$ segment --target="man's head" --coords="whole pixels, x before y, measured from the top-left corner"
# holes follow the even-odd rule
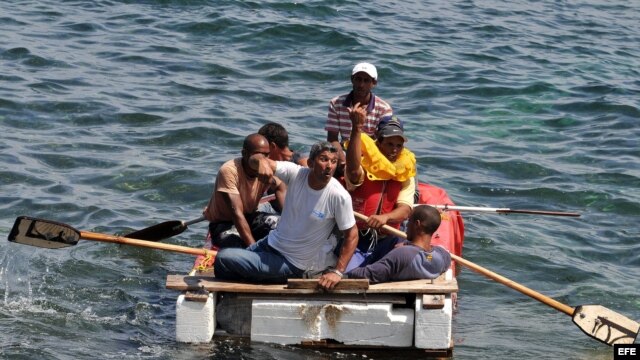
[[[338,158],[337,150],[331,142],[322,141],[314,144],[311,148],[308,160],[308,166],[311,170],[311,173],[309,177],[309,183],[311,187],[317,190],[326,186],[333,176],[337,166]]]
[[[392,116],[386,116],[381,119],[377,127],[376,136],[376,142],[378,147],[385,157],[394,163],[404,148],[404,143],[408,140],[404,134],[403,125],[402,121],[394,115]]]
[[[259,129],[258,133],[264,136],[268,140],[270,152],[269,158],[276,161],[290,161],[294,153],[289,148],[289,142],[287,130],[282,125],[272,122],[266,124]]]
[[[364,62],[362,63],[357,63],[352,70],[351,80],[355,97],[358,98],[366,97],[377,84],[378,75],[377,70],[375,66],[369,63]]]
[[[419,205],[414,208],[409,218],[407,226],[407,239],[411,241],[417,236],[423,235],[427,235],[430,237],[438,228],[440,226],[441,220],[440,212],[434,207],[426,205]]]
[[[259,134],[255,133],[247,136],[244,140],[243,144],[242,153],[243,163],[247,163],[249,158],[253,155],[258,153],[262,154],[266,157],[270,156],[269,155],[269,143],[265,137]]]

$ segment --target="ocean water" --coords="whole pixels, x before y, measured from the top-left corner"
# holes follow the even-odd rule
[[[129,1],[4,1],[0,2],[0,350],[1,359],[291,359],[403,358],[394,352],[317,351],[221,339],[200,346],[175,343],[175,292],[164,288],[167,274],[187,273],[194,259],[187,255],[87,241],[66,249],[48,251],[5,241],[16,217],[26,215],[63,222],[82,230],[113,234],[138,229],[163,221],[196,219],[208,200],[217,168],[225,161],[239,155],[242,139],[268,121],[278,121],[289,129],[292,148],[303,152],[321,138],[329,99],[350,90],[350,69],[357,61],[372,61],[380,70],[376,94],[389,101],[406,125],[410,148],[419,159],[419,180],[445,188],[457,205],[581,212],[580,218],[466,212],[465,258],[569,305],[598,304],[640,321],[640,48],[640,3],[633,1],[373,1]],[[454,329],[455,359],[611,359],[613,350],[584,335],[566,315],[468,270],[462,270]],[[165,242],[194,247],[201,247],[207,227],[202,223]]]

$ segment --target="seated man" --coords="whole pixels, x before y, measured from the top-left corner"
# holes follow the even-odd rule
[[[289,278],[302,278],[306,271],[310,270],[310,265],[315,259],[319,250],[328,239],[335,225],[342,231],[345,239],[336,266],[323,274],[319,280],[319,285],[327,289],[333,288],[341,279],[357,244],[357,231],[349,194],[333,176],[337,162],[337,149],[329,142],[320,142],[313,145],[310,152],[308,169],[290,162],[274,161],[258,154],[251,156],[250,166],[262,176],[270,177],[275,172],[276,176],[286,183],[288,188],[283,212],[278,227],[265,238],[246,249],[223,249],[217,254],[214,265],[215,278],[239,281],[283,283]]]
[[[439,228],[441,220],[439,211],[431,206],[421,205],[414,208],[407,225],[407,242],[402,246],[398,246],[378,261],[363,267],[356,268],[347,273],[348,278],[366,278],[372,283],[436,278],[451,266],[451,256],[447,250],[439,246],[430,246],[432,234]]]
[[[358,266],[364,266],[381,258],[395,246],[397,238],[377,232],[384,224],[398,228],[409,215],[413,206],[415,189],[415,156],[403,146],[406,141],[401,121],[394,116],[383,117],[377,128],[375,144],[369,136],[361,133],[367,108],[357,103],[354,108],[350,108],[352,121],[351,140],[348,144],[346,158],[345,185],[352,197],[354,210],[369,217],[367,222],[358,221],[359,235],[358,250],[348,267],[348,271]],[[402,169],[400,174],[395,168]]]
[[[275,161],[291,161],[293,154],[289,147],[289,142],[288,133],[284,127],[277,123],[271,122],[264,125],[259,129],[258,133],[266,138],[269,143],[269,158]]]
[[[258,131],[258,133],[264,136],[269,142],[269,158],[275,161],[291,161],[294,154],[289,147],[289,140],[288,133],[284,127],[277,123],[271,122],[262,126]],[[259,205],[259,210],[269,213],[281,213],[282,209],[279,205],[284,203],[284,197],[287,192],[279,192],[274,195],[281,197]],[[269,195],[274,194],[274,191],[269,189],[265,195]]]
[[[245,138],[241,157],[230,160],[223,164],[216,177],[213,193],[207,206],[204,210],[203,214],[210,223],[209,229],[213,245],[219,248],[230,247],[246,247],[255,243],[257,239],[264,237],[277,224],[278,216],[257,211],[260,200],[267,189],[272,189],[278,194],[286,192],[286,187],[279,179],[259,177],[258,172],[249,166],[249,158],[255,154],[267,156],[269,152],[269,144],[266,138],[258,134],[251,134]],[[284,195],[280,195],[280,199],[284,199]]]

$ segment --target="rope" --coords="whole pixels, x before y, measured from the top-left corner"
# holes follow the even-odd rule
[[[199,265],[195,266],[192,272],[196,271],[203,272],[214,269],[213,268],[213,261],[215,258],[212,253],[208,249],[204,248],[205,252],[204,258],[200,261]]]

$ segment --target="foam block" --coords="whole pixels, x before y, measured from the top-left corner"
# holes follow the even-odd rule
[[[210,293],[206,302],[194,301],[186,301],[183,293],[179,296],[176,303],[176,341],[187,343],[205,343],[210,342],[215,330],[215,293]]]
[[[364,304],[360,303],[316,301],[280,300],[254,300],[252,307],[251,340],[259,342],[269,342],[287,345],[299,344],[304,341],[316,341],[330,339],[348,345],[364,345],[402,347],[408,347],[412,345],[413,338],[414,318],[413,309],[395,308],[390,304],[378,303]]]

